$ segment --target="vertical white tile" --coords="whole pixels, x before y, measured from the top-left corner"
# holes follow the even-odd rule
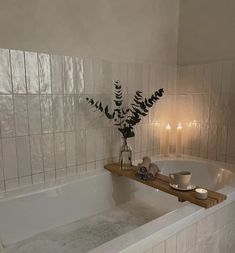
[[[200,157],[207,158],[208,148],[208,125],[203,122],[201,128],[201,135],[200,150]]]
[[[196,238],[196,225],[194,224],[192,225],[178,233],[177,236],[177,253],[181,253],[184,252],[189,249],[194,245]]]
[[[44,171],[46,171],[55,170],[55,166],[54,149],[54,141],[53,134],[47,134],[43,135],[43,157]]]
[[[14,50],[10,50],[11,58],[12,79],[13,88],[13,92],[16,93],[26,93],[26,86],[25,71],[24,56],[24,52],[22,51]]]
[[[230,127],[228,130],[228,138],[227,151],[227,155],[229,156],[233,156],[233,157],[235,156],[234,152],[235,148],[235,127]]]
[[[127,80],[128,76],[127,63],[119,62],[113,62],[112,65],[112,90],[114,90],[114,85],[113,85],[115,81],[119,80],[121,85],[122,85],[122,90],[123,94],[127,94]]]
[[[135,128],[135,135],[134,139],[135,145],[134,143],[135,148],[134,151],[136,152],[140,152],[141,150],[141,126],[139,125],[138,124]]]
[[[5,185],[4,181],[1,181],[0,179],[0,192],[4,192],[5,190]]]
[[[25,60],[26,76],[27,92],[30,94],[38,94],[39,92],[39,83],[38,70],[38,66],[37,53],[31,52],[25,52]]]
[[[167,77],[167,66],[165,65],[159,65],[157,69],[157,88],[155,88],[155,90],[159,88],[164,88],[165,94],[169,94],[170,92],[168,88]]]
[[[87,170],[85,164],[81,164],[83,165],[78,165],[77,168],[77,174],[79,175],[83,175],[87,173]]]
[[[151,93],[155,90],[156,84],[156,79],[157,73],[156,68],[156,64],[150,64],[149,71],[149,93]]]
[[[95,166],[96,170],[100,170],[104,169],[104,161],[106,160],[98,160],[95,162]]]
[[[57,132],[64,131],[64,111],[63,100],[63,96],[61,95],[54,95],[53,98],[53,115],[54,127],[54,131]]]
[[[227,139],[228,131],[227,126],[221,125],[220,127],[219,125],[218,131],[218,135],[217,152],[217,156],[220,155],[225,155],[227,150]]]
[[[149,89],[150,73],[150,65],[146,63],[144,64],[143,65],[143,77],[142,90],[144,94],[148,94],[149,93]]]
[[[112,151],[113,147],[112,142],[112,133],[111,128],[104,128],[103,131],[103,146],[104,144],[103,153],[103,158],[106,159],[111,158],[112,156]]]
[[[53,127],[52,110],[52,96],[50,95],[41,95],[40,97],[41,111],[42,129],[43,133],[49,133],[53,131]]]
[[[77,165],[84,164],[86,161],[86,139],[85,130],[77,130],[76,133],[76,156],[77,162],[76,160]]]
[[[122,85],[123,94],[126,94],[128,91],[128,64],[126,63],[120,63],[120,78],[119,78]]]
[[[42,146],[42,139],[41,135],[32,135],[34,136],[30,136],[30,142],[31,154],[31,158],[32,172],[33,174],[38,173],[43,171],[43,163]]]
[[[76,176],[77,172],[76,170],[76,166],[71,166],[67,168],[67,176],[71,177]]]
[[[75,99],[75,120],[76,129],[80,129],[89,128],[93,127],[93,126],[96,122],[95,117],[92,117],[91,113],[91,109],[89,105],[87,104],[85,96],[76,96]]]
[[[1,82],[0,89],[0,94],[7,94],[12,92],[11,76],[10,67],[10,61],[9,50],[5,49],[0,49],[0,78]]]
[[[76,165],[75,147],[75,133],[73,132],[66,132],[65,135],[66,149],[66,153],[67,167],[70,166]]]
[[[87,172],[89,173],[90,172],[94,172],[96,169],[96,165],[95,167],[96,163],[94,162],[90,162],[92,163],[87,163]]]
[[[16,189],[18,186],[18,178],[12,178],[14,179],[9,179],[5,181],[6,189],[6,191],[8,191]]]
[[[160,151],[160,146],[161,128],[160,124],[154,124],[154,152]]]
[[[39,81],[40,93],[43,94],[51,94],[51,79],[50,62],[50,55],[46,54],[38,54],[38,58],[39,76]]]
[[[112,83],[113,83],[118,80],[121,81],[120,79],[121,77],[121,63],[117,62],[112,62]]]
[[[96,142],[95,144],[96,138],[96,130],[94,129],[89,129],[87,130],[86,131],[86,162],[91,162],[95,161],[96,155]]]
[[[37,173],[39,174],[34,174],[32,178],[33,178],[33,184],[40,184],[44,183],[44,173]]]
[[[4,175],[5,179],[10,179],[18,177],[17,166],[16,146],[15,138],[3,138],[2,141],[3,160],[4,171]]]
[[[85,94],[92,94],[94,89],[93,72],[93,65],[92,58],[84,58],[84,80],[85,90]]]
[[[64,96],[64,117],[65,131],[70,131],[74,130],[74,111],[75,107],[74,102],[74,96],[72,95],[66,95],[68,96]]]
[[[152,125],[147,125],[147,150],[150,150],[148,151],[154,150],[154,126]]]
[[[103,92],[102,88],[103,88],[102,70],[102,60],[100,59],[95,58],[94,60],[93,58],[93,70],[94,86],[94,93],[97,94],[102,94]]]
[[[16,131],[16,135],[19,136],[28,134],[29,131],[28,126],[28,122],[27,105],[26,96],[24,95],[15,95],[14,98],[15,117],[15,123]]]
[[[158,245],[153,248],[153,253],[165,253],[165,241],[162,242],[158,244]]]
[[[142,126],[141,124],[141,149],[142,153],[143,151],[147,151],[147,138],[148,134],[147,129],[147,125],[143,124]]]
[[[113,152],[112,156],[115,157],[116,155],[116,158],[119,154],[120,146],[120,142],[121,138],[118,130],[114,128],[112,128],[112,152]]]
[[[64,56],[63,59],[63,76],[64,90],[64,94],[74,94],[74,73],[73,58],[68,56]]]
[[[227,94],[230,93],[231,89],[232,81],[232,77],[233,65],[232,61],[226,61],[222,63],[222,88],[221,92],[223,97],[223,94]]]
[[[175,66],[169,65],[171,66],[167,66],[167,87],[166,85],[168,92],[168,93],[172,94],[176,91],[176,87],[177,71],[177,67]]]
[[[3,161],[2,152],[2,145],[0,141],[0,182],[3,182],[4,178]]]
[[[40,134],[41,132],[41,119],[40,108],[40,104],[39,95],[27,95],[28,103],[28,108],[29,126],[29,130],[30,134]]]
[[[208,147],[208,153],[214,154],[213,155],[213,157],[217,158],[215,157],[216,155],[217,146],[218,134],[218,128],[216,123],[210,122],[209,129]]]
[[[203,88],[203,93],[210,94],[211,90],[212,80],[212,65],[210,62],[209,64],[205,64],[204,67],[204,73]]]
[[[65,142],[65,138],[64,133],[55,133],[55,157],[56,169],[61,169],[66,167],[66,157]]]
[[[23,136],[21,137],[16,137],[16,142],[17,156],[17,160],[19,177],[21,177],[26,176],[31,174],[30,156],[29,141],[29,137],[27,136]]]
[[[140,90],[138,91],[143,91],[144,86],[143,83],[143,64],[139,63],[136,63],[135,66],[135,84],[134,88],[133,93],[135,93],[135,91]]]
[[[133,63],[128,63],[128,94],[134,94],[136,90],[135,87],[135,64]]]
[[[28,186],[32,184],[32,179],[31,175],[29,176],[21,176],[19,179],[19,186],[22,187]]]
[[[11,95],[0,95],[0,116],[1,132],[1,136],[12,136],[15,134],[14,123],[13,103],[13,100]]]
[[[74,60],[75,64],[74,71],[74,76],[75,82],[74,80],[75,89],[75,93],[78,94],[83,94],[85,89],[84,82],[84,63],[83,58],[75,57]]]
[[[45,182],[47,183],[51,183],[55,181],[56,173],[56,171],[54,170],[50,170],[52,171],[45,171]]]
[[[102,62],[102,77],[103,87],[103,91],[99,93],[106,94],[110,94],[112,90],[112,84],[113,86],[112,79],[112,66],[111,62],[104,60]]]
[[[175,235],[171,237],[166,240],[166,253],[176,253],[176,246],[177,248],[176,243],[176,235]]]
[[[95,160],[99,160],[103,159],[104,151],[104,135],[103,130],[104,132],[103,128],[100,128],[96,129],[95,141],[94,142],[96,146],[96,156]]]
[[[63,90],[62,69],[62,60],[61,56],[55,55],[51,55],[51,71],[52,93],[55,94],[63,94]]]
[[[203,91],[203,87],[204,73],[204,66],[201,64],[197,64],[194,68],[194,80],[193,91],[199,93],[201,93]]]
[[[58,180],[63,178],[66,177],[66,169],[58,169],[60,170],[56,170],[56,179]]]

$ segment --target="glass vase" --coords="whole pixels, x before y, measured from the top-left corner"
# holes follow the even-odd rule
[[[128,145],[127,140],[127,138],[123,138],[123,143],[121,147],[120,146],[119,161],[121,169],[126,170],[130,170],[132,165],[132,149],[130,145]]]

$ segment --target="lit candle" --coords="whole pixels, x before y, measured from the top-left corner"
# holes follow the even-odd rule
[[[164,152],[165,150],[164,155],[167,156],[168,156],[170,152],[170,141],[171,131],[171,127],[168,123],[166,127],[165,138],[165,148]]]
[[[202,199],[207,199],[208,195],[208,191],[205,189],[201,188],[197,188],[195,191],[195,194],[196,198],[200,199],[204,200]]]
[[[176,142],[176,156],[180,157],[182,153],[182,126],[180,122],[177,127],[177,131]]]

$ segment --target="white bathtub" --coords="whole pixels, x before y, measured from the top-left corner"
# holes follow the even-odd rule
[[[33,252],[37,247],[38,252],[47,253],[47,246],[49,252],[91,252],[95,253],[136,252],[142,252],[192,223],[219,209],[235,200],[235,184],[234,168],[223,164],[199,159],[186,158],[182,159],[157,159],[156,162],[164,174],[181,170],[190,170],[193,174],[192,181],[198,185],[205,186],[227,194],[228,199],[222,203],[207,210],[187,202],[179,203],[175,197],[122,177],[112,175],[106,171],[102,170],[90,175],[71,180],[52,186],[36,186],[6,193],[0,195],[0,238],[3,252]],[[87,233],[88,237],[81,239],[80,228]],[[95,229],[99,235],[94,242],[88,235],[96,237]],[[72,224],[57,229],[53,228],[70,223]],[[69,239],[61,245],[61,241],[64,240],[63,236]],[[82,240],[89,240],[82,247]],[[53,232],[38,234],[49,230]],[[110,236],[111,232],[119,237]],[[92,231],[86,231],[90,227]],[[102,230],[105,235],[102,237]]]

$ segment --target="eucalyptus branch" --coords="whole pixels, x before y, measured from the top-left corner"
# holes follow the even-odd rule
[[[87,102],[94,108],[104,114],[108,119],[113,120],[113,124],[118,127],[118,129],[122,134],[124,138],[134,137],[134,126],[141,121],[142,117],[147,116],[150,108],[163,96],[164,90],[160,89],[156,91],[148,98],[143,98],[142,91],[136,91],[135,96],[134,94],[133,100],[129,108],[123,108],[123,97],[122,88],[119,81],[114,81],[115,93],[115,100],[114,98],[115,109],[112,111],[110,111],[108,105],[104,107],[102,102],[98,101],[93,98],[86,98]]]

